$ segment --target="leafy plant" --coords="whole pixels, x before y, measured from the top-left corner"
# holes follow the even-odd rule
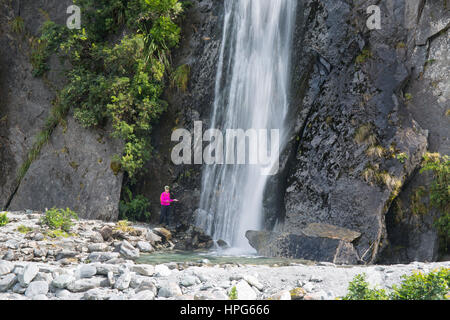
[[[7,218],[7,213],[1,213],[0,216],[0,227],[3,226],[5,226],[9,221],[8,216]]]
[[[113,125],[112,136],[125,142],[123,152],[120,156],[120,165],[114,169],[125,171],[131,179],[141,170],[151,154],[150,135],[152,125],[167,107],[167,103],[161,100],[165,85],[164,76],[170,65],[170,50],[176,46],[180,39],[180,29],[176,23],[176,19],[182,12],[182,7],[178,0],[77,0],[73,2],[81,8],[85,28],[69,30],[50,21],[46,22],[42,28],[41,33],[34,57],[35,75],[41,75],[47,70],[46,63],[52,52],[58,52],[60,57],[68,59],[73,68],[67,73],[68,83],[60,93],[60,102],[62,110],[68,110],[75,105],[74,118],[85,127],[102,127],[109,123]],[[113,44],[107,40],[116,35],[126,27],[127,35]]]
[[[20,225],[17,229],[17,231],[21,233],[26,234],[32,231],[33,229],[31,227],[23,226],[25,225]]]
[[[366,62],[366,60],[372,57],[372,52],[368,49],[364,49],[361,54],[357,56],[356,61],[357,64],[362,64]]]
[[[229,299],[232,300],[236,300],[238,299],[237,290],[236,286],[234,286],[231,290],[229,294]]]
[[[150,204],[149,200],[143,195],[138,195],[134,198],[131,191],[129,188],[125,188],[126,200],[121,200],[119,206],[119,219],[129,219],[133,221],[145,221],[143,222],[149,221],[151,215],[148,211]]]
[[[400,161],[403,165],[405,162],[405,161],[409,159],[408,155],[405,153],[401,153],[396,155],[396,159]]]
[[[442,268],[442,269],[426,274],[418,272],[414,273],[410,276],[403,276],[403,281],[400,286],[393,286],[393,291],[391,295],[391,300],[447,300],[446,295],[449,291],[450,273],[450,269]]]
[[[382,289],[371,289],[367,283],[365,274],[355,276],[355,278],[350,282],[347,295],[341,298],[344,300],[448,300],[447,294],[449,290],[450,274],[450,268],[443,268],[427,274],[416,272],[409,276],[405,275],[402,277],[403,281],[399,286],[394,285],[392,292],[389,293]]]
[[[135,228],[131,227],[131,223],[127,220],[121,220],[116,223],[116,227],[115,230],[124,232],[125,233],[129,233],[134,231],[134,229]]]
[[[184,92],[187,90],[189,80],[190,70],[191,70],[189,65],[185,64],[180,66],[173,72],[171,79],[171,87],[175,87]]]
[[[353,281],[350,282],[348,290],[348,294],[344,297],[342,297],[342,300],[388,300],[388,295],[385,290],[379,289],[369,289],[369,285],[366,281],[366,274],[361,274],[363,275],[358,275],[354,277]]]
[[[431,206],[435,208],[441,212],[441,216],[436,220],[434,225],[438,230],[440,238],[441,250],[446,251],[450,242],[450,157],[446,155],[442,156],[437,153],[426,153],[424,156],[422,166],[421,173],[430,172],[433,174],[434,179],[430,187],[429,193]]]
[[[41,224],[47,225],[50,229],[55,230],[60,230],[65,232],[69,232],[73,224],[72,218],[78,220],[78,215],[74,212],[68,208],[64,210],[65,209],[61,209],[53,208],[46,211],[43,215],[40,220]]]
[[[25,28],[25,26],[23,18],[19,16],[18,16],[11,20],[10,23],[11,29],[14,33],[21,34],[24,32]]]

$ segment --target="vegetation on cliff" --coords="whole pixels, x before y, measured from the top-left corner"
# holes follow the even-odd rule
[[[170,50],[178,45],[180,37],[180,29],[175,20],[183,11],[182,4],[176,0],[120,0],[108,1],[78,0],[74,3],[81,8],[83,22],[81,30],[67,28],[50,21],[45,22],[42,28],[42,34],[32,56],[35,76],[43,75],[48,68],[47,63],[51,54],[57,52],[71,63],[71,68],[68,72],[68,83],[60,93],[59,104],[66,112],[74,106],[74,117],[85,127],[105,126],[108,122],[113,124],[113,137],[125,141],[123,154],[117,157],[120,168],[126,172],[129,177],[134,177],[150,157],[151,147],[149,137],[153,122],[157,120],[166,107],[166,103],[161,98],[165,85],[165,76],[170,67]]]
[[[446,155],[442,156],[436,153],[428,153],[424,155],[424,161],[422,166],[421,173],[426,172],[431,172],[434,178],[429,190],[429,198],[431,206],[440,212],[440,216],[435,222],[435,226],[438,230],[440,241],[440,250],[447,253],[450,242],[450,157]]]

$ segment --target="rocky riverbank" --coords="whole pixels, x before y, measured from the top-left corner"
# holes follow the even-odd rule
[[[134,261],[143,253],[149,253],[160,250],[171,250],[186,240],[173,238],[170,231],[162,228],[152,228],[148,225],[125,225],[89,220],[76,221],[69,237],[50,238],[47,229],[39,223],[41,214],[36,212],[8,212],[9,223],[0,228],[0,300],[32,299],[39,300],[156,300],[173,299],[200,300],[208,299],[228,300],[234,287],[237,299],[301,299],[312,300],[333,299],[346,294],[349,283],[356,274],[366,273],[370,284],[388,289],[394,284],[401,283],[401,276],[417,270],[427,272],[441,267],[450,268],[450,262],[432,263],[414,263],[407,265],[379,266],[347,266],[328,263],[295,264],[279,267],[229,264],[215,265],[206,260],[186,263],[170,263],[155,265],[138,264]],[[200,246],[211,245],[207,242]]]

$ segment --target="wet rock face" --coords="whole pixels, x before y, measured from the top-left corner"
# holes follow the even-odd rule
[[[403,91],[410,94],[410,99],[407,104],[407,109],[420,126],[429,130],[429,152],[437,152],[443,155],[450,154],[450,118],[446,113],[450,108],[450,87],[449,58],[450,42],[449,38],[450,16],[450,8],[444,6],[443,2],[425,0],[422,7],[411,4],[410,14],[407,20],[411,22],[408,26],[409,31],[403,54],[403,58],[411,69],[411,79]],[[433,223],[440,213],[433,209],[427,209],[421,215],[414,214],[412,208],[427,204],[426,197],[418,202],[416,195],[429,188],[432,178],[429,174],[416,174],[408,183],[387,214],[386,218],[388,238],[388,245],[380,257],[379,262],[390,263],[404,263],[412,261],[435,261],[439,256],[439,242]]]
[[[56,92],[64,83],[62,72],[63,67],[54,56],[50,61],[51,68],[46,80],[33,77],[30,61],[30,36],[39,36],[39,30],[46,18],[43,12],[47,13],[51,20],[64,25],[69,15],[65,12],[72,1],[49,0],[29,2],[18,1],[1,3],[0,18],[0,102],[0,209],[8,206],[9,210],[31,209],[40,210],[53,207],[69,207],[77,212],[83,218],[110,220],[116,220],[118,215],[118,206],[122,181],[122,174],[115,175],[110,166],[112,154],[120,153],[121,147],[119,142],[109,139],[109,132],[98,130],[86,130],[69,116],[67,120],[67,126],[58,126],[36,160],[32,164],[19,185],[17,171],[25,161],[38,133],[42,130],[52,107],[52,103],[56,96]],[[13,33],[10,22],[18,16],[23,19],[25,29],[22,34]]]
[[[49,142],[43,149],[39,158],[33,162],[21,183],[9,206],[9,210],[19,210],[25,208],[36,210],[42,210],[46,208],[59,207],[63,208],[68,207],[77,212],[81,218],[99,219],[107,221],[116,221],[118,216],[118,206],[122,181],[122,173],[115,175],[111,167],[111,159],[114,154],[119,154],[121,149],[119,141],[111,141],[108,137],[108,133],[95,130],[87,130],[81,127],[73,118],[69,117],[66,130],[60,127],[55,130]]]
[[[38,8],[42,6],[42,2],[34,1],[25,4],[22,0],[20,9],[18,1],[0,3],[0,146],[0,209],[4,207],[13,194],[16,187],[17,171],[25,159],[27,153],[34,141],[35,136],[44,124],[50,110],[52,100],[56,97],[53,89],[45,82],[32,76],[32,67],[30,61],[30,44],[25,31],[36,37],[40,26],[46,19],[39,13]],[[65,16],[66,9],[71,1],[67,0],[62,1],[55,0],[46,2],[46,10],[51,18],[62,22]],[[20,34],[15,33],[11,27],[13,19],[19,15],[23,18],[26,30]],[[56,73],[49,75],[49,79],[59,79],[58,87],[61,82],[61,77],[56,77]]]
[[[363,234],[354,243],[359,257],[366,263],[374,262],[387,242],[385,216],[402,187],[415,175],[423,154],[427,149],[431,123],[423,121],[409,110],[410,102],[405,97],[408,81],[414,73],[414,68],[426,61],[411,55],[417,48],[407,46],[416,34],[421,34],[421,30],[431,38],[441,33],[448,39],[448,22],[442,22],[443,14],[427,16],[442,27],[438,32],[434,23],[421,23],[420,2],[398,0],[379,5],[382,12],[382,31],[369,31],[366,26],[366,10],[370,3],[360,4],[350,4],[345,1],[304,1],[304,18],[299,20],[297,33],[303,33],[299,57],[303,60],[295,70],[293,92],[296,111],[295,130],[290,143],[287,157],[287,173],[284,182],[284,211],[278,212],[278,229],[284,233],[296,233],[310,223],[327,223],[357,231]],[[435,231],[426,224],[423,230],[415,232],[410,242],[416,252],[427,252],[426,248],[417,241],[422,233],[429,239]],[[441,40],[433,40],[430,52],[434,52],[445,61],[445,50],[441,49]],[[437,136],[448,137],[448,126],[439,125]],[[449,84],[440,84],[441,96],[435,100],[446,101],[445,94]],[[432,92],[434,88],[429,84],[423,86],[422,91]],[[408,156],[405,161],[398,160],[397,155],[404,153]],[[426,0],[424,9],[438,5]],[[443,110],[436,110],[436,115],[441,114]],[[421,253],[410,256],[420,257]],[[312,62],[312,67],[306,63]]]

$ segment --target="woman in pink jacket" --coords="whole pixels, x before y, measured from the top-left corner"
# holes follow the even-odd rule
[[[159,224],[163,224],[164,223],[167,227],[169,224],[170,206],[172,202],[178,202],[178,200],[176,199],[171,199],[170,194],[170,187],[166,186],[165,191],[161,194],[160,198],[161,206],[161,212]]]

